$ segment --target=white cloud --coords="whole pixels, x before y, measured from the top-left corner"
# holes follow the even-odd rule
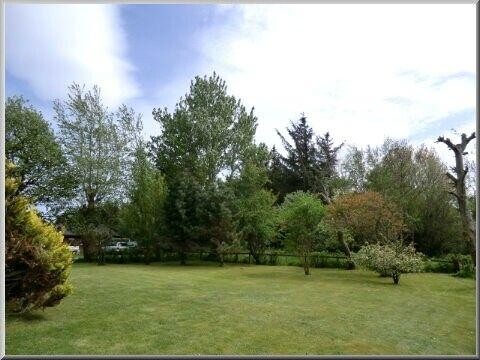
[[[330,131],[336,140],[361,146],[380,144],[385,137],[406,138],[448,116],[475,107],[475,5],[469,5],[289,5],[247,5],[224,8],[218,13],[231,13],[229,25],[213,26],[198,36],[197,43],[203,57],[200,61],[201,74],[207,74],[215,70],[227,81],[229,92],[241,98],[246,106],[254,106],[259,119],[257,139],[271,145],[281,144],[273,129],[284,130],[290,120],[296,120],[301,112],[305,112],[317,133]],[[187,89],[181,80],[164,86],[171,89],[183,88],[177,98]]]
[[[116,106],[126,100],[139,95],[139,89],[134,78],[134,68],[126,59],[126,42],[117,6],[105,4],[52,4],[48,5],[16,4],[6,4],[6,70],[12,75],[26,82],[40,99],[50,101],[54,98],[64,98],[67,86],[75,82],[91,87],[94,83],[100,86],[104,102],[110,106]]]

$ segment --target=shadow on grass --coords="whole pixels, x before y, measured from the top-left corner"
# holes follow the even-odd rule
[[[216,267],[220,268],[220,267],[218,262],[211,261],[197,260],[192,260],[188,261],[184,264],[180,264],[180,262],[178,261],[172,261],[158,262],[152,263],[153,265],[161,267],[165,267],[186,268],[197,267],[201,268],[202,267]]]
[[[347,270],[341,270],[330,272],[332,269],[324,269],[327,271],[315,272],[310,275],[303,275],[303,269],[299,268],[298,273],[274,272],[265,272],[257,273],[245,272],[241,276],[253,279],[262,279],[269,280],[276,279],[280,280],[285,279],[301,282],[307,281],[313,279],[318,280],[320,283],[324,281],[329,282],[360,284],[361,285],[366,284],[380,286],[389,286],[394,285],[390,277],[380,277],[374,274],[369,274]]]
[[[13,320],[25,322],[37,322],[46,320],[45,316],[43,313],[35,312],[17,313],[7,312],[6,315],[6,321],[11,320]]]

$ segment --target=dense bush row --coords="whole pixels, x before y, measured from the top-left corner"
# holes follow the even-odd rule
[[[474,272],[471,266],[471,258],[467,255],[462,255],[450,254],[440,258],[425,258],[422,271],[427,272],[452,274],[467,277],[474,277]],[[326,251],[319,251],[311,253],[311,267],[316,268],[326,268],[351,269],[348,258],[341,252],[334,253]],[[266,251],[260,258],[259,265],[282,266],[303,266],[298,256],[282,251]],[[128,263],[145,263],[144,256],[140,250],[130,249],[120,252],[114,252],[105,254],[105,263],[112,263],[121,264]],[[225,263],[240,264],[256,264],[255,259],[246,250],[242,252],[224,254],[223,258]],[[203,252],[187,253],[187,261],[205,261],[218,262],[218,255],[214,252],[205,251]],[[149,260],[155,262],[178,262],[182,259],[180,253],[174,252],[164,252],[152,255]],[[454,258],[460,258],[465,263],[459,266],[455,262]],[[84,262],[83,256],[77,256],[74,262]]]

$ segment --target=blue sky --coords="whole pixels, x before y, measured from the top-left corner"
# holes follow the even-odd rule
[[[126,37],[129,48],[130,59],[139,70],[137,78],[141,84],[146,96],[157,90],[158,85],[170,81],[175,77],[181,76],[184,69],[196,69],[196,61],[201,55],[192,41],[196,33],[202,31],[210,21],[222,21],[220,17],[215,15],[214,6],[194,5],[164,5],[160,6],[151,4],[147,5],[133,5],[121,6],[120,10],[123,26],[127,29]]]
[[[257,139],[271,145],[281,145],[274,128],[282,130],[303,111],[318,134],[329,130],[335,139],[359,146],[380,144],[385,137],[406,138],[417,144],[424,143],[435,148],[446,161],[451,157],[448,151],[434,141],[438,135],[452,135],[452,130],[471,132],[475,127],[475,5],[154,5],[50,5],[6,4],[6,95],[21,94],[42,111],[47,119],[52,120],[52,100],[66,96],[66,87],[73,81],[91,86],[95,83],[101,87],[105,102],[111,109],[124,102],[143,114],[145,137],[161,131],[150,115],[154,107],[172,107],[187,90],[191,79],[196,75],[210,74],[215,70],[226,80],[229,91],[249,107],[254,106],[259,120]]]

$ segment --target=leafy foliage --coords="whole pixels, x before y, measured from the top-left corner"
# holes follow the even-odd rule
[[[329,203],[332,201],[335,194],[335,189],[339,187],[339,183],[340,179],[337,172],[338,158],[338,152],[343,147],[343,143],[335,147],[329,132],[328,132],[323,136],[318,136],[316,141],[318,147],[317,152],[317,156],[320,167],[320,174],[322,180],[318,183],[317,181],[317,187],[320,186],[320,193],[321,193],[325,203]]]
[[[34,203],[47,205],[49,209],[55,212],[61,204],[73,196],[72,191],[72,176],[65,170],[66,160],[61,148],[48,122],[43,118],[42,114],[29,105],[24,98],[16,96],[7,98],[5,112],[5,153],[8,160],[15,164],[15,171],[19,179],[19,184],[16,190],[18,194],[28,196]]]
[[[294,192],[298,190],[305,191],[312,191],[315,187],[316,179],[320,169],[316,157],[317,153],[314,140],[314,133],[312,128],[308,125],[306,117],[303,114],[297,122],[291,122],[291,127],[286,129],[294,144],[290,144],[284,136],[277,130],[277,133],[280,137],[287,154],[284,156],[280,156],[284,171],[284,177],[286,193]],[[283,194],[283,197],[287,194]]]
[[[270,167],[271,187],[281,203],[287,193],[293,192],[299,190],[320,194],[323,202],[328,203],[332,200],[335,190],[338,186],[339,178],[337,172],[338,152],[343,145],[335,146],[328,132],[323,136],[314,137],[315,135],[312,128],[308,125],[306,117],[303,114],[297,122],[291,122],[291,126],[287,128],[287,132],[293,142],[292,144],[277,130],[286,151],[286,156],[281,155],[273,148],[271,154]]]
[[[198,229],[197,244],[211,247],[218,257],[220,265],[223,265],[223,257],[225,253],[237,241],[235,223],[231,207],[232,200],[232,194],[230,190],[222,184],[217,184],[206,188],[200,192],[200,203],[197,209],[200,223]]]
[[[75,174],[76,206],[72,203],[71,208],[81,233],[85,235],[98,226],[108,226],[108,222],[101,222],[103,209],[97,210],[100,204],[113,204],[123,198],[129,184],[131,163],[133,159],[133,150],[138,142],[142,126],[140,117],[135,115],[134,111],[123,105],[115,112],[110,112],[102,102],[99,88],[95,85],[92,90],[85,91],[84,87],[74,83],[68,89],[68,99],[64,101],[56,100],[54,104],[55,118],[58,124],[62,150],[67,160],[67,169],[69,174]],[[85,260],[89,261],[98,241],[90,236],[83,236],[83,247]],[[89,243],[88,239],[94,242]]]
[[[152,138],[149,148],[158,169],[164,173],[169,191],[165,203],[165,215],[167,235],[172,248],[176,249],[182,253],[198,247],[212,246],[218,250],[235,239],[235,223],[232,217],[232,191],[223,183],[240,175],[245,163],[258,152],[253,140],[257,121],[252,109],[249,114],[236,98],[227,94],[227,88],[224,81],[215,73],[211,76],[202,78],[197,77],[192,81],[189,93],[179,100],[172,115],[166,110],[154,109],[153,115],[162,127],[162,135]]]
[[[123,105],[114,113],[110,112],[102,103],[99,88],[95,86],[92,90],[87,91],[77,84],[69,86],[68,101],[55,100],[54,104],[55,116],[60,132],[60,143],[67,160],[69,173],[76,175],[75,182],[77,193],[77,200],[80,205],[87,204],[90,209],[94,208],[96,203],[118,199],[124,193],[125,187],[128,183],[128,172],[133,154],[133,149],[141,130],[141,124],[140,117],[136,117],[134,111]]]
[[[228,95],[225,83],[215,72],[212,76],[201,78],[197,76],[190,86],[190,92],[181,98],[172,114],[168,113],[167,109],[154,109],[153,114],[155,120],[159,122],[162,127],[162,135],[153,138],[150,147],[159,169],[169,177],[178,177],[185,169],[200,184],[213,183],[221,172],[226,178],[237,174],[252,143],[256,128],[256,118],[253,114],[253,108],[248,114],[243,106],[235,97]]]
[[[43,222],[32,208],[25,197],[17,194],[20,179],[14,178],[14,165],[7,160],[6,167],[5,192],[6,198],[5,236],[6,254],[5,261],[6,265],[5,280],[6,300],[12,311],[23,312],[37,308],[43,308],[56,305],[66,296],[72,292],[72,287],[68,280],[72,261],[72,255],[63,240],[63,235],[52,226]]]
[[[83,239],[84,239],[84,243],[88,244],[95,253],[97,257],[97,261],[99,265],[105,265],[105,246],[111,242],[112,238],[112,230],[107,226],[103,224],[95,225],[92,223],[87,223],[81,234]]]
[[[362,192],[366,190],[367,175],[369,170],[368,165],[366,161],[366,155],[364,151],[355,146],[349,146],[348,150],[341,165],[343,178],[347,181],[349,188],[355,192]]]
[[[78,208],[68,208],[64,213],[57,217],[57,224],[60,226],[81,236],[81,240],[83,249],[84,261],[92,261],[96,255],[97,260],[101,254],[102,249],[98,247],[99,239],[97,233],[102,239],[105,231],[104,227],[108,227],[108,232],[112,234],[119,231],[119,205],[115,202],[104,202],[97,205],[92,209],[87,206],[83,206]]]
[[[441,162],[435,152],[424,147],[416,149],[404,142],[394,141],[387,141],[384,145],[379,159],[372,169],[368,176],[368,188],[381,193],[389,200],[395,203],[401,212],[409,232],[408,239],[415,242],[416,248],[429,255],[434,255],[452,250],[459,245],[460,231],[460,224],[459,217],[452,205],[449,193],[451,187],[445,174],[447,169]],[[452,240],[456,242],[456,245],[452,244]]]
[[[401,242],[382,244],[367,244],[360,249],[354,257],[356,263],[361,267],[377,272],[382,275],[387,275],[392,277],[394,284],[398,284],[402,273],[422,272],[424,265],[422,253],[416,253],[412,243],[405,247]]]
[[[348,232],[354,242],[352,243],[356,249],[368,242],[373,243],[388,243],[399,239],[405,229],[405,226],[401,215],[393,204],[389,202],[380,194],[376,192],[369,191],[364,193],[356,193],[348,194],[338,197],[335,201],[327,207],[326,222],[334,229]]]
[[[305,275],[309,275],[310,259],[311,253],[315,250],[322,239],[319,236],[321,229],[321,222],[325,214],[325,208],[321,201],[312,194],[299,191],[287,195],[280,211],[280,219],[285,235],[285,243],[287,248],[297,253],[301,260],[305,271]]]
[[[120,227],[123,233],[138,242],[144,254],[145,261],[148,263],[155,246],[159,246],[161,235],[164,225],[164,205],[167,191],[165,181],[162,175],[149,161],[146,153],[142,146],[137,149],[132,173],[133,177],[132,185],[129,191],[129,201],[122,209],[120,215]]]
[[[197,214],[197,209],[201,203],[200,193],[201,189],[196,181],[186,172],[175,178],[170,178],[167,183],[168,189],[164,207],[165,215],[165,225],[166,239],[170,248],[176,251],[180,252],[182,265],[186,260],[186,252],[193,250],[198,249],[198,229],[200,225],[200,220]]]
[[[236,216],[238,223],[238,229],[239,237],[245,245],[257,264],[259,264],[264,253],[275,235],[276,217],[276,210],[273,206],[276,200],[274,195],[269,191],[264,188],[267,181],[266,169],[249,163],[244,169],[242,175],[235,184],[236,190]]]

